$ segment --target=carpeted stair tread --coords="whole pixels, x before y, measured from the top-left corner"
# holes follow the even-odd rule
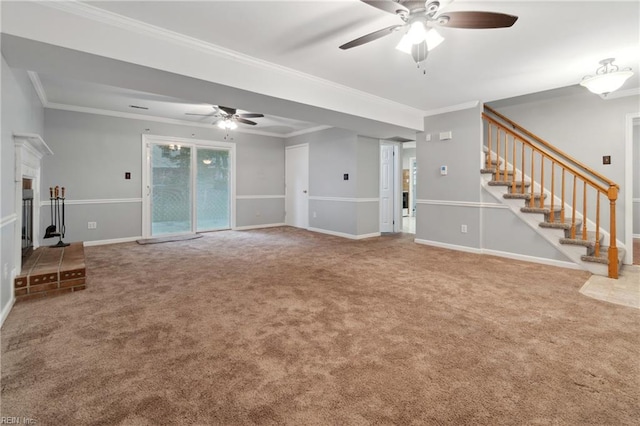
[[[500,174],[498,175],[504,176],[504,170],[502,169],[491,168],[487,169],[482,169],[483,171],[488,172],[490,171],[491,173],[496,174]],[[511,176],[515,173],[511,170],[507,170],[507,175],[509,176]]]
[[[561,244],[572,245],[577,245],[586,247],[591,248],[595,247],[595,232],[591,231],[588,231],[586,240],[582,238],[582,233],[576,233],[576,239],[568,238],[562,238],[559,240]],[[604,237],[602,232],[599,237],[601,244]]]
[[[571,222],[571,218],[565,218],[564,223],[560,222],[559,217],[553,222],[547,221],[539,223],[539,226],[543,228],[559,229],[570,230],[572,225]],[[575,225],[578,229],[582,224],[582,220],[577,219]]]
[[[530,207],[526,206],[519,209],[524,213],[537,213],[548,214],[552,211],[550,207]],[[562,208],[558,207],[554,207],[553,211],[556,212],[560,212]]]
[[[512,181],[495,181],[493,180],[488,182],[489,187],[490,186],[502,186],[511,187],[512,185]],[[517,187],[521,187],[523,182],[519,181],[518,180],[515,185]],[[523,186],[528,187],[532,184],[529,182],[525,182]]]
[[[609,265],[608,254],[608,246],[600,247],[600,252],[598,257],[592,254],[586,255],[581,256],[581,260],[588,262],[599,263]],[[625,248],[618,248],[618,264],[621,265],[624,258],[625,252]]]
[[[532,193],[529,192],[525,193],[511,193],[503,194],[503,198],[508,199],[517,199],[530,200],[531,198],[531,194]],[[536,200],[541,198],[541,194],[537,193],[532,197]],[[545,199],[547,198],[547,194],[543,195]]]

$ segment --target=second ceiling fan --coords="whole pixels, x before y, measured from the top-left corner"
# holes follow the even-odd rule
[[[406,27],[406,32],[397,48],[412,55],[414,61],[418,64],[426,59],[428,52],[444,40],[432,27],[437,26],[448,28],[487,29],[511,27],[519,17],[501,13],[481,11],[453,11],[440,13],[441,3],[436,0],[418,1],[406,0],[360,0],[364,3],[397,16],[401,19],[402,23],[384,28],[362,36],[340,46],[340,49],[345,50],[365,44],[391,34]]]
[[[186,115],[219,117],[219,120],[213,123],[216,124],[221,128],[231,130],[237,128],[237,123],[241,123],[254,126],[258,123],[254,121],[248,120],[248,118],[260,118],[265,116],[259,113],[238,113],[236,108],[232,108],[223,106],[217,106],[218,111],[213,114],[186,113]]]

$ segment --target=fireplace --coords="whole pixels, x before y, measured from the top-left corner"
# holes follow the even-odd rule
[[[44,156],[54,154],[39,135],[27,133],[14,133],[15,159],[15,209],[16,225],[14,229],[14,250],[16,275],[22,271],[22,265],[26,259],[25,255],[38,248],[39,244],[40,208],[41,161]]]
[[[24,264],[25,260],[30,256],[33,250],[33,223],[34,213],[33,208],[34,192],[32,188],[33,179],[23,178],[22,183],[22,236],[21,240],[22,256],[22,263]]]

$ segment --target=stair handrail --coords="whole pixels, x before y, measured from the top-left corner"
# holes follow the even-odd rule
[[[484,108],[501,119],[509,124],[514,128],[526,135],[555,153],[560,155],[581,168],[585,171],[594,176],[611,187],[615,187],[619,189],[619,185],[610,179],[594,170],[551,144],[518,124],[495,110],[488,105],[484,105]]]
[[[599,189],[602,193],[607,194],[609,187],[618,187],[618,185],[616,184],[605,186],[583,173],[576,169],[566,161],[556,156],[554,152],[550,153],[540,149],[536,148],[538,152],[544,152],[546,156],[552,159],[558,164],[563,166],[584,180],[590,183],[595,187]],[[483,113],[482,115],[485,119],[499,127],[506,133],[514,137],[519,139],[533,147],[533,144],[529,141],[525,140],[520,134],[508,128],[502,123]],[[563,155],[561,151],[557,153]],[[570,158],[566,159],[570,161]]]

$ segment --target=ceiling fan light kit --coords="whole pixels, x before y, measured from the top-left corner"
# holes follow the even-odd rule
[[[427,33],[428,31],[425,17],[417,17],[410,23],[409,28],[406,34],[412,44],[417,44],[422,42],[426,40]]]
[[[222,120],[218,121],[218,122],[217,126],[222,129],[229,130],[233,130],[237,128],[237,124],[233,121],[229,118]]]
[[[407,30],[395,48],[410,55],[419,66],[422,61],[426,60],[427,52],[438,46],[445,39],[432,27],[437,26],[452,28],[483,29],[503,28],[511,27],[519,17],[502,13],[478,11],[456,11],[439,13],[441,4],[436,0],[429,1],[399,0],[361,0],[362,2],[385,12],[396,15],[402,20],[402,24],[392,26],[367,34],[342,45],[340,49],[345,50],[365,44],[393,33],[398,29],[407,28]]]
[[[633,75],[631,68],[627,68],[620,70],[618,66],[613,64],[616,58],[607,58],[599,62],[601,66],[598,68],[593,76],[589,75],[584,77],[580,83],[580,85],[586,88],[592,93],[605,96],[614,91],[619,89],[625,82],[629,78]]]
[[[407,33],[401,39],[396,48],[398,50],[411,55],[413,46],[422,42],[425,41],[429,52],[439,45],[445,40],[444,37],[433,28],[432,28],[426,32],[424,39],[419,41],[418,43],[414,43]]]
[[[246,118],[261,118],[265,115],[258,113],[238,113],[236,108],[232,108],[218,105],[217,108],[218,111],[211,114],[187,113],[185,115],[189,115],[211,117],[219,117],[220,119],[214,122],[219,128],[229,131],[238,128],[238,123],[241,123],[255,126],[257,123]]]

